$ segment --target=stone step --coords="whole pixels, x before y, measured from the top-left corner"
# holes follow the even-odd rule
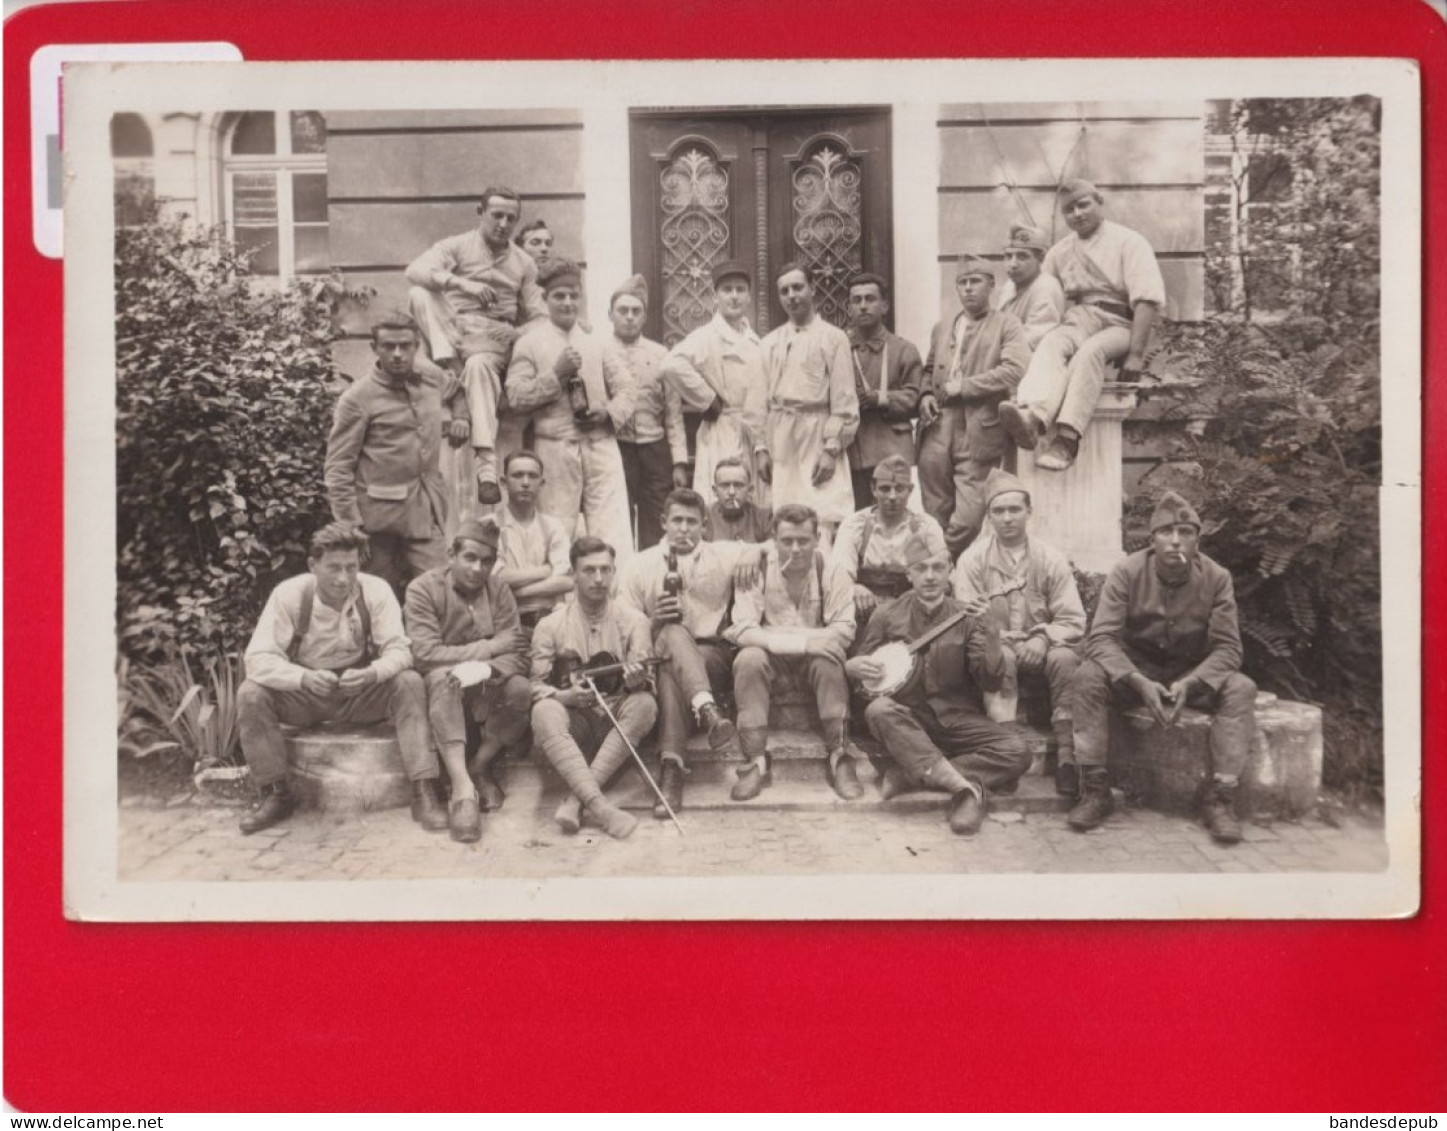
[[[725,770],[723,763],[694,769],[686,781],[683,810],[765,809],[772,811],[876,811],[903,812],[946,808],[950,800],[947,794],[915,790],[885,801],[880,798],[877,775],[866,761],[857,766],[865,796],[851,803],[838,798],[826,781],[822,764],[796,760],[772,765],[773,781],[755,800],[736,803],[728,796],[736,777],[731,766]],[[563,800],[565,786],[551,768],[522,760],[504,763],[498,774],[509,804],[534,805],[543,813]],[[1054,792],[1053,778],[1031,773],[1022,778],[1014,794],[991,794],[991,812],[1054,813],[1067,811],[1069,803]],[[609,797],[622,808],[637,811],[651,811],[656,797],[634,768],[625,769],[607,792]]]

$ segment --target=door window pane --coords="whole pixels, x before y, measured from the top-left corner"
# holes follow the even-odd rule
[[[276,153],[276,140],[275,113],[269,112],[249,112],[242,115],[232,135],[231,153],[238,155],[271,155]]]
[[[660,241],[663,251],[662,271],[663,287],[664,345],[673,346],[693,329],[709,321],[713,312],[712,268],[725,259],[730,241],[729,218],[729,176],[727,168],[700,147],[690,147],[677,154],[660,173]]]
[[[814,274],[815,302],[817,313],[838,327],[848,323],[848,280],[862,269],[862,177],[859,162],[833,145],[823,144],[793,172],[793,241],[799,261],[808,266]]]
[[[290,116],[291,151],[294,155],[326,153],[326,133],[325,120],[318,111],[291,111]]]
[[[278,218],[278,206],[275,174],[268,172],[239,172],[233,175],[233,222],[237,227],[250,226],[275,226]]]

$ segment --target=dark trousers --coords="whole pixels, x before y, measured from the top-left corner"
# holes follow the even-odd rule
[[[446,564],[447,559],[442,528],[434,526],[432,537],[424,539],[410,539],[397,534],[383,533],[368,533],[369,552],[365,571],[388,581],[404,604],[407,585],[423,572]]]
[[[1029,768],[1032,756],[1021,737],[980,714],[972,705],[938,698],[907,705],[888,696],[872,700],[864,713],[869,730],[915,786],[928,784],[930,770],[945,758],[965,777],[978,782],[988,790],[1005,787],[1017,781]]]
[[[917,467],[923,509],[942,524],[951,557],[955,558],[974,541],[980,532],[986,510],[984,486],[990,470],[1000,465],[1001,459],[983,460],[972,457],[967,437],[965,409],[949,408],[921,436]]]
[[[482,726],[505,747],[517,746],[528,732],[532,700],[530,680],[521,675],[512,675],[501,681],[490,681],[465,689],[459,687],[448,678],[450,668],[440,668],[428,673],[425,678],[428,700],[428,715],[433,738],[439,750],[451,746],[461,749],[466,747],[468,718]]]
[[[1250,678],[1237,671],[1226,679],[1218,692],[1198,683],[1194,685],[1186,704],[1212,714],[1209,738],[1213,774],[1239,775],[1244,771],[1255,729],[1254,707],[1257,687]],[[1103,668],[1093,661],[1083,661],[1078,668],[1072,690],[1076,759],[1080,765],[1107,765],[1109,745],[1109,720],[1112,708],[1123,710],[1141,703],[1134,690],[1124,684],[1113,684]],[[1187,667],[1178,670],[1141,668],[1142,674],[1167,686],[1192,670]]]
[[[692,704],[695,696],[703,692],[721,694],[729,688],[734,650],[724,642],[716,640],[696,641],[681,624],[665,625],[655,638],[655,649],[662,661],[657,672],[659,715],[659,751],[686,762],[688,736],[693,728]]]
[[[873,488],[873,468],[857,468],[851,467],[851,480],[856,509],[864,509],[874,504]]]
[[[637,534],[637,549],[641,550],[658,543],[662,536],[663,503],[672,486],[672,464],[670,446],[665,438],[649,443],[637,444],[619,440],[618,445],[623,464],[631,513],[636,514]]]
[[[439,765],[428,740],[426,693],[422,676],[410,669],[385,682],[373,684],[352,695],[340,691],[320,696],[300,690],[271,690],[249,679],[243,682],[237,695],[241,747],[255,784],[263,786],[286,779],[288,760],[281,725],[310,726],[325,722],[368,723],[390,720],[394,724],[405,770],[412,781],[439,777]]]

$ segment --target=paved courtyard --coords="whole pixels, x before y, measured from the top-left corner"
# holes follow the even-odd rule
[[[686,836],[644,814],[633,837],[618,843],[588,826],[577,836],[563,835],[551,820],[554,794],[513,792],[502,811],[484,815],[484,837],[475,845],[454,844],[445,833],[428,833],[412,822],[407,809],[348,815],[302,812],[273,829],[245,838],[236,829],[239,809],[189,802],[164,806],[138,801],[124,801],[119,813],[119,873],[122,880],[156,881],[289,880],[586,876],[717,876],[760,873],[783,874],[1358,872],[1381,870],[1388,862],[1381,826],[1355,816],[1343,816],[1335,827],[1318,819],[1246,825],[1244,842],[1229,848],[1214,844],[1199,823],[1185,817],[1135,809],[1120,810],[1100,829],[1082,835],[1068,829],[1060,813],[1006,811],[992,814],[977,837],[965,840],[948,832],[942,807],[856,810],[840,805],[818,810],[751,807],[685,810],[681,815]]]

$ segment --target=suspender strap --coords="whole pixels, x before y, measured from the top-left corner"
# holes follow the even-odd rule
[[[302,643],[311,621],[315,596],[315,577],[309,578],[302,592],[301,602],[292,639],[287,648],[286,654],[289,661],[295,664]],[[364,641],[363,664],[370,664],[376,657],[376,649],[372,634],[370,611],[359,583],[359,593],[356,604]]]

